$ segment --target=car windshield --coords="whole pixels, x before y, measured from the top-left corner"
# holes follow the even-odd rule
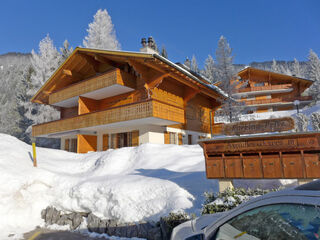
[[[320,210],[318,207],[309,205],[287,204],[277,204],[257,208],[239,215],[226,223],[220,227],[216,235],[213,239],[220,240],[229,240],[233,239],[242,240],[246,239],[255,240],[261,239],[262,240],[283,240],[281,239],[290,240],[315,240],[320,239]]]

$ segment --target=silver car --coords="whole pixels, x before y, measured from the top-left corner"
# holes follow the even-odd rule
[[[247,240],[309,240],[316,240],[320,239],[320,179],[297,187],[267,194],[250,200],[229,211],[209,215],[205,215],[190,221],[184,223],[174,228],[171,238],[173,240],[185,239],[188,240]]]

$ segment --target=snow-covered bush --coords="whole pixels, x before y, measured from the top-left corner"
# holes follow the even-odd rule
[[[303,132],[307,131],[308,123],[309,123],[308,118],[305,114],[302,113],[298,113],[295,118],[295,128],[297,132]]]
[[[170,212],[169,215],[160,219],[160,224],[161,230],[163,235],[165,235],[165,239],[170,239],[171,234],[173,230],[173,228],[181,224],[182,223],[187,221],[191,219],[191,217],[186,213],[182,211],[177,211],[179,212]]]
[[[318,131],[320,131],[320,113],[316,112],[314,113],[312,113],[311,116],[311,122],[313,129],[313,130]]]
[[[217,194],[215,194],[211,192],[206,192],[204,193],[205,197],[205,202],[202,209],[202,213],[200,214],[212,214],[214,213],[227,211],[239,205],[240,204],[249,200],[252,198],[257,197],[263,195],[272,191],[276,191],[277,189],[268,190],[256,189],[233,188],[231,189],[229,188],[224,191]]]

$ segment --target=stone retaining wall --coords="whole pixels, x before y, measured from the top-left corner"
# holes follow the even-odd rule
[[[161,219],[159,224],[154,223],[150,222],[128,223],[120,223],[114,220],[104,220],[99,218],[91,213],[87,213],[75,212],[66,214],[58,210],[53,207],[47,207],[46,209],[42,210],[41,215],[47,225],[57,224],[58,225],[69,225],[71,230],[74,230],[80,227],[81,224],[86,218],[87,222],[87,228],[90,232],[105,233],[111,236],[126,237],[130,238],[135,237],[143,238],[153,240],[169,240],[170,238],[171,232],[168,232],[168,227],[165,222]]]

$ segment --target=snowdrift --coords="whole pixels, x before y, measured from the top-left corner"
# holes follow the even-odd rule
[[[199,214],[205,191],[218,191],[218,183],[214,180],[207,180],[205,174],[205,164],[202,149],[199,145],[185,146],[146,144],[136,147],[132,147],[85,154],[73,154],[65,151],[41,148],[37,148],[38,169],[32,166],[32,150],[30,146],[9,135],[0,134],[0,239],[6,239],[8,235],[14,233],[17,238],[22,233],[32,230],[38,225],[44,225],[41,216],[41,210],[51,205],[63,211],[92,212],[100,218],[109,219],[116,219],[122,222],[136,222],[142,220],[159,220],[160,216],[166,215],[173,211],[184,210],[190,213]],[[280,182],[267,182],[272,188]],[[246,186],[250,186],[251,182],[239,181]],[[254,183],[260,185],[267,183],[259,181]]]
[[[4,239],[11,233],[22,233],[33,229],[38,225],[44,224],[39,213],[50,204],[64,211],[92,212],[101,218],[116,219],[123,222],[131,222],[143,220],[158,220],[160,216],[166,215],[171,211],[183,210],[187,209],[192,212],[197,212],[201,207],[203,192],[208,190],[212,191],[217,190],[217,182],[205,180],[204,165],[201,147],[195,146],[156,145],[149,144],[133,147],[86,154],[74,154],[63,151],[41,148],[37,148],[38,168],[34,168],[32,164],[31,146],[24,143],[13,137],[0,133],[0,230],[0,239]]]

